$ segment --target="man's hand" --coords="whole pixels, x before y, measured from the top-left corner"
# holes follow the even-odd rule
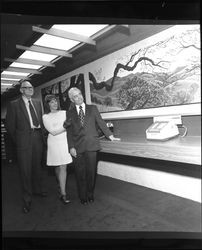
[[[120,141],[121,139],[113,136],[112,134],[110,137],[109,135],[109,139],[112,141]]]
[[[71,124],[71,119],[70,117],[67,121],[66,119],[64,123],[63,122],[63,126],[66,130]]]
[[[70,150],[70,154],[74,157],[76,158],[77,157],[77,153],[75,148],[71,148]]]

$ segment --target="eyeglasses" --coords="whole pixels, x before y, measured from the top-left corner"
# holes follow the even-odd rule
[[[22,87],[22,89],[29,89],[30,90],[34,88],[32,87]]]

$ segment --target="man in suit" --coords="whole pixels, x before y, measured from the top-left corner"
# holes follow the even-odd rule
[[[96,173],[97,161],[97,153],[100,149],[99,137],[98,136],[97,126],[102,130],[106,137],[113,141],[116,140],[120,140],[119,138],[115,138],[111,132],[106,125],[105,121],[102,118],[96,106],[94,105],[89,105],[85,104],[81,91],[77,88],[74,87],[70,89],[68,93],[70,100],[74,103],[74,107],[68,111],[67,115],[67,119],[63,126],[67,128],[67,135],[69,148],[70,152],[73,157],[73,161],[75,166],[75,171],[78,190],[79,197],[82,204],[85,205],[89,202],[90,203],[94,202],[94,190]]]
[[[33,86],[27,81],[22,82],[20,87],[20,91],[22,95],[19,99],[12,101],[8,107],[7,111],[6,120],[6,126],[7,130],[14,142],[16,146],[18,167],[19,167],[22,186],[23,210],[24,213],[28,213],[30,211],[32,199],[32,195],[36,195],[44,198],[47,194],[42,189],[42,159],[44,143],[43,138],[42,130],[43,126],[42,119],[42,110],[40,102],[37,100],[32,99],[34,92]]]

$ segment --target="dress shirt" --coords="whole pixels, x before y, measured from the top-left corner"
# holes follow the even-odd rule
[[[29,100],[24,96],[22,96],[22,98],[25,104],[28,114],[30,122],[31,128],[40,128],[40,125],[37,127],[34,126],[32,120],[31,114],[30,113],[29,104]],[[31,99],[30,100],[30,101],[35,111],[37,117],[38,117],[37,113]]]
[[[80,108],[78,107],[82,106],[82,108],[85,116],[85,103],[83,103],[80,105],[76,105],[76,107],[78,115],[79,115]]]

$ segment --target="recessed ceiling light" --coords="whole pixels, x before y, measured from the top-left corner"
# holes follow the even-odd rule
[[[10,65],[10,67],[14,67],[25,68],[38,69],[42,67],[43,66],[29,64],[14,62]]]
[[[1,80],[5,80],[16,81],[20,81],[21,79],[8,78],[3,78],[5,77],[1,78]]]
[[[11,86],[14,84],[12,83],[1,83],[2,86],[8,86],[6,85]]]
[[[64,50],[68,50],[78,44],[80,43],[69,39],[62,38],[50,35],[45,34],[35,42],[34,45],[42,46],[47,47],[58,49]]]
[[[31,73],[27,73],[21,72],[23,73],[19,72],[7,71],[6,70],[1,73],[1,74],[12,75],[23,76],[27,76]]]
[[[18,58],[24,58],[37,60],[41,60],[49,62],[56,58],[58,56],[47,54],[41,53],[30,51],[26,51]]]

